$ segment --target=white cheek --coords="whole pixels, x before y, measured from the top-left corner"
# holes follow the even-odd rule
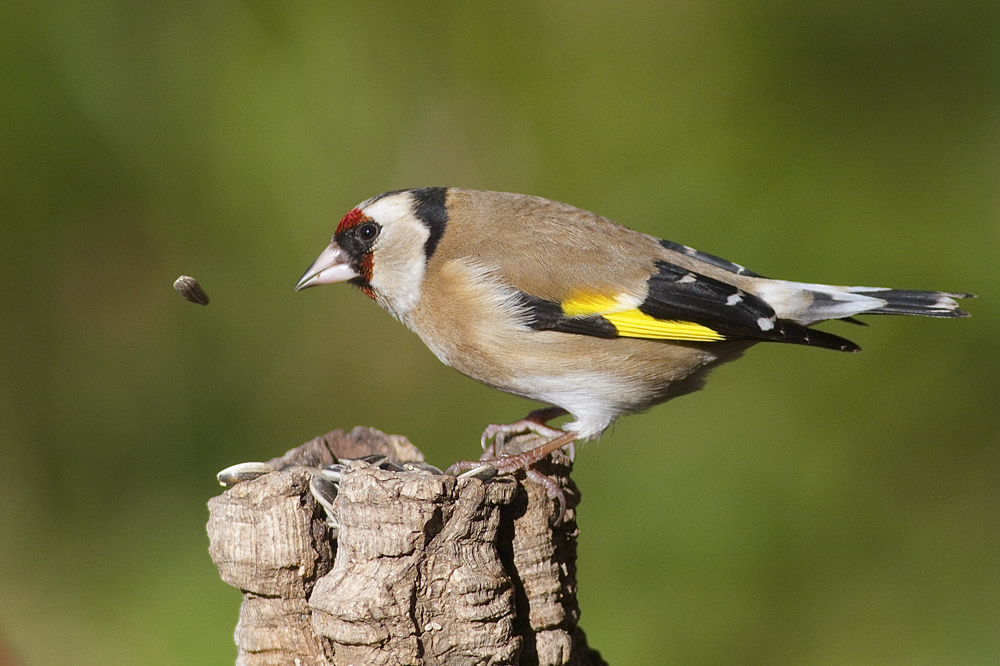
[[[426,270],[426,260],[424,246],[429,233],[423,225],[398,219],[394,224],[385,226],[373,249],[373,272],[370,284],[380,305],[396,318],[405,321],[407,316],[420,301],[421,287]]]

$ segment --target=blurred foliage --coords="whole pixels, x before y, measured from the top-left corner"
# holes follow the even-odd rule
[[[539,194],[600,212],[630,226],[733,259],[765,274],[808,281],[972,291],[972,320],[876,319],[868,329],[828,326],[859,341],[866,353],[850,356],[810,349],[763,345],[715,374],[706,391],[632,418],[579,452],[576,477],[584,495],[579,571],[584,628],[610,664],[995,664],[1000,662],[1000,375],[996,265],[1000,246],[1000,7],[994,2],[527,2],[356,2],[9,0],[0,9],[0,445],[0,632],[28,664],[216,664],[230,662],[239,594],[219,581],[205,549],[204,523],[217,469],[239,461],[266,459],[330,429],[364,424],[407,435],[438,465],[476,455],[482,426],[519,417],[533,405],[480,386],[439,364],[415,337],[348,286],[292,293],[297,278],[325,245],[338,218],[359,201],[386,189],[450,184]],[[206,309],[186,303],[169,286],[181,272],[199,277],[213,301]]]

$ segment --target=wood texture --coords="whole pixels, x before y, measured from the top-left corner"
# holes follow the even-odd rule
[[[237,484],[209,502],[210,553],[224,581],[244,591],[236,633],[237,665],[465,665],[587,666],[603,664],[598,653],[588,648],[579,621],[575,575],[577,490],[569,479],[570,463],[562,454],[537,466],[565,490],[568,508],[563,521],[557,522],[558,505],[541,485],[521,478],[497,477],[488,481],[413,471],[388,471],[355,459],[343,472],[333,510],[339,525],[338,539],[331,539],[323,510],[309,493],[309,479],[325,464],[382,452],[393,462],[421,461],[421,453],[404,438],[358,427],[350,433],[334,431],[270,461],[278,471]]]

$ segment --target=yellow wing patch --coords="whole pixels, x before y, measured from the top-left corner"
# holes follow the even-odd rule
[[[646,314],[637,309],[639,300],[626,294],[611,296],[593,292],[576,292],[560,304],[564,313],[567,317],[601,316],[613,325],[621,337],[690,341],[723,341],[725,337],[712,329],[694,322],[674,320],[661,320]]]
[[[687,341],[703,341],[708,342],[725,340],[724,336],[705,326],[693,322],[657,319],[636,309],[626,311],[601,315],[614,325],[620,336],[625,337]]]
[[[639,303],[637,299],[632,299],[625,295],[609,296],[593,292],[575,292],[562,302],[561,306],[565,314],[570,317],[601,315],[611,312],[618,312],[636,307]]]

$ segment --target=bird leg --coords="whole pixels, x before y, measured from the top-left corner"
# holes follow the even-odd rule
[[[530,467],[552,453],[564,447],[568,447],[571,462],[573,458],[573,446],[578,434],[548,427],[546,421],[567,414],[562,408],[552,407],[532,412],[523,420],[510,424],[488,426],[483,434],[482,441],[484,452],[479,462],[465,461],[456,462],[448,469],[448,473],[456,474],[464,470],[473,469],[486,463],[495,468],[498,474],[510,475],[523,470],[528,478],[542,486],[549,498],[556,501],[559,507],[555,524],[560,524],[563,520],[567,506],[565,492],[553,479]],[[512,435],[518,435],[532,433],[543,439],[543,444],[522,452],[497,455],[496,450],[505,446]],[[493,440],[487,447],[486,441]]]
[[[521,453],[509,454],[504,454],[487,459],[480,459],[484,462],[488,462],[496,468],[500,474],[511,474],[520,470],[527,470],[531,466],[561,448],[573,443],[577,437],[577,433],[560,431],[558,435],[540,445]]]
[[[497,468],[500,473],[513,473],[538,461],[556,449],[551,449],[526,462],[521,462],[524,456],[530,455],[559,438],[565,438],[568,432],[547,426],[547,421],[567,414],[567,411],[559,407],[550,407],[533,411],[520,421],[508,424],[490,424],[484,431],[481,438],[481,446],[485,450],[478,461],[457,461],[448,468],[448,473],[456,473],[475,468],[485,462],[501,464]],[[522,435],[534,432],[539,438],[546,438],[543,444],[522,453],[512,455],[496,453],[497,446],[504,447],[512,435]],[[575,436],[559,446],[570,446],[569,455],[571,462],[574,458],[573,451]],[[509,459],[513,464],[506,464]]]

